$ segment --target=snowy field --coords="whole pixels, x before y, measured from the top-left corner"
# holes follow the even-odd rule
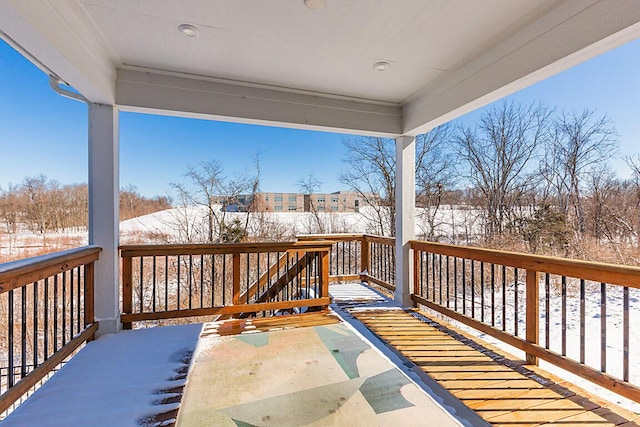
[[[317,218],[310,212],[259,212],[250,214],[229,212],[223,213],[217,212],[218,216],[224,215],[226,223],[232,223],[235,219],[247,227],[250,236],[264,234],[273,238],[293,240],[297,234],[318,233],[318,220],[322,225],[325,233],[364,233],[377,234],[375,226],[375,214],[371,207],[364,207],[358,212],[319,212]],[[206,208],[189,206],[174,208],[120,222],[120,244],[143,243],[172,243],[196,241],[196,237],[205,235],[208,217]],[[70,249],[87,244],[87,231],[74,231],[42,234],[19,229],[17,233],[7,234],[0,225],[0,263],[13,259],[30,257],[46,252]],[[479,230],[479,212],[470,209],[453,206],[442,206],[431,222],[435,225],[436,235],[447,236],[455,235],[459,237],[457,243],[465,243],[466,238],[472,239]],[[427,212],[423,209],[416,209],[415,228],[416,236],[423,236],[430,229]],[[472,225],[461,226],[464,223]]]
[[[259,231],[261,227],[276,228],[291,236],[298,234],[318,233],[318,220],[322,225],[325,233],[375,233],[375,213],[371,207],[362,207],[360,212],[318,212],[318,219],[310,212],[258,212],[249,214],[232,212],[224,212],[225,222],[230,223],[236,220],[243,224],[247,223],[247,228],[251,236],[253,231]],[[178,207],[124,221],[120,225],[121,236],[125,239],[129,236],[167,236],[171,239],[178,239],[192,233],[202,232],[207,226],[207,212],[205,207]],[[436,234],[444,236],[458,235],[471,237],[479,231],[479,212],[471,209],[454,206],[444,206],[439,209],[432,222],[436,229]],[[415,236],[422,236],[430,229],[427,212],[423,209],[417,208],[415,216]],[[464,223],[471,224],[471,226],[460,226]],[[185,231],[187,223],[191,229]]]

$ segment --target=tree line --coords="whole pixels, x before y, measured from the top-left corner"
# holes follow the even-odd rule
[[[588,259],[640,264],[640,155],[625,159],[631,171],[629,177],[619,177],[610,167],[610,161],[618,155],[618,137],[611,119],[588,109],[580,112],[559,111],[539,103],[524,105],[506,101],[486,108],[474,123],[451,122],[416,137],[416,204],[423,239],[461,244],[469,244]],[[255,158],[255,172],[228,176],[218,161],[213,160],[189,167],[185,174],[186,182],[170,184],[178,199],[173,220],[183,242],[221,242],[290,237],[293,232],[265,213],[258,204],[251,203],[244,217],[227,216],[216,201],[222,196],[230,200],[246,196],[255,201],[260,185],[260,161]],[[87,225],[87,185],[62,185],[44,176],[26,178],[21,184],[0,189],[0,219],[8,232],[16,232],[19,223],[36,232],[82,229]],[[345,138],[345,167],[339,178],[347,188],[358,193],[366,208],[359,211],[367,220],[370,233],[393,236],[395,231],[395,143],[394,139],[371,137]],[[172,202],[166,197],[144,198],[131,186],[120,191],[121,220],[169,208]],[[317,213],[304,227],[304,232],[323,232],[325,218]],[[310,192],[320,184],[311,176],[298,182],[301,191]],[[331,224],[331,230],[344,229],[348,224]]]
[[[3,224],[6,232],[15,233],[21,230],[21,226],[34,233],[42,233],[66,231],[77,231],[86,230],[88,218],[88,189],[87,184],[72,184],[64,185],[43,175],[32,177],[27,177],[18,185],[9,185],[5,188],[0,188],[0,220]],[[159,196],[150,198],[140,195],[132,185],[120,191],[120,219],[123,220],[170,208],[171,200],[167,197]]]
[[[632,172],[631,177],[619,177],[610,167],[610,161],[618,155],[618,137],[611,119],[588,109],[580,112],[559,111],[538,103],[524,105],[506,101],[486,108],[477,121],[471,124],[448,123],[416,138],[416,202],[424,227],[422,238],[457,243],[511,248],[530,252],[589,258],[602,258],[592,253],[594,247],[607,248],[604,252],[614,253],[618,262],[640,263],[636,253],[640,248],[640,156],[625,159]],[[345,139],[347,168],[341,177],[343,183],[369,201],[375,208],[371,219],[372,232],[394,235],[395,199],[395,140],[368,136]],[[447,224],[442,209],[454,205],[459,214]]]

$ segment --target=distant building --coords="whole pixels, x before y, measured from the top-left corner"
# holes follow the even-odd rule
[[[310,194],[296,193],[257,193],[254,198],[250,195],[243,195],[232,198],[217,197],[215,202],[222,205],[224,210],[231,212],[245,212],[253,206],[252,210],[261,211],[284,212],[310,212],[314,211],[323,212],[358,212],[363,203],[362,196],[354,192],[339,191],[332,193],[314,193]]]

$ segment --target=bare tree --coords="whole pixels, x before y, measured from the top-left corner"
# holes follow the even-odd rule
[[[182,239],[190,242],[194,241],[204,241],[210,243],[221,241],[238,241],[247,237],[247,222],[243,223],[237,218],[227,222],[227,210],[230,205],[239,203],[240,199],[247,198],[251,199],[257,191],[259,186],[259,172],[253,176],[246,173],[239,173],[230,178],[226,176],[219,161],[213,160],[200,162],[197,166],[189,166],[185,175],[190,183],[170,183],[183,207],[179,210],[180,215],[173,219]],[[196,207],[205,211],[204,217],[198,218],[196,213],[186,206]],[[246,216],[251,212],[247,209]]]
[[[43,174],[36,177],[26,177],[22,186],[25,196],[24,202],[26,205],[25,209],[26,219],[29,229],[33,232],[38,232],[44,235],[47,230],[47,217],[48,213],[47,204],[47,194],[48,180]]]
[[[625,161],[632,171],[632,175],[630,179],[629,190],[630,207],[627,211],[630,217],[626,222],[626,226],[633,235],[633,239],[637,249],[640,249],[640,154],[633,157],[631,156],[626,157]]]
[[[585,233],[587,227],[583,200],[585,187],[588,176],[594,173],[598,167],[605,165],[617,152],[617,137],[615,129],[609,119],[605,116],[597,118],[592,110],[585,110],[581,113],[563,113],[554,123],[552,138],[548,140],[544,162],[542,168],[542,174],[551,185],[558,204],[565,213],[566,218],[573,221],[573,227],[578,238]]]
[[[366,216],[371,225],[371,232],[382,235],[395,235],[395,140],[377,137],[355,137],[343,140],[347,153],[344,161],[348,167],[340,174],[340,180],[352,190],[357,193],[367,209],[360,209],[361,213]]]
[[[448,190],[454,186],[457,163],[447,148],[449,143],[453,140],[453,134],[454,128],[449,123],[433,129],[430,133],[418,135],[416,139],[416,203],[419,208],[418,215],[422,220],[420,224],[424,237],[428,240],[435,241],[439,240],[437,233],[442,221],[438,221],[440,208]]]
[[[606,237],[610,242],[614,242],[620,234],[617,226],[616,215],[613,208],[614,201],[620,199],[621,193],[620,182],[615,178],[615,174],[610,171],[604,164],[600,167],[593,170],[591,174],[587,177],[586,188],[588,195],[586,202],[585,219],[587,229],[600,245]]]
[[[20,216],[20,204],[17,186],[9,184],[6,189],[0,188],[0,216],[5,226],[6,231],[9,235],[9,251],[13,250],[14,241],[18,229],[18,225],[21,219]]]
[[[530,172],[531,160],[537,155],[537,149],[548,136],[549,109],[541,104],[533,104],[525,106],[506,101],[489,108],[484,112],[475,128],[467,127],[460,130],[456,142],[458,155],[466,167],[462,174],[465,179],[482,194],[484,209],[486,213],[485,236],[489,239],[504,232],[506,225],[514,219],[514,208],[520,204],[523,195],[532,184],[532,176]]]
[[[341,181],[353,191],[357,192],[368,208],[359,210],[364,215],[368,215],[372,232],[383,235],[395,235],[395,178],[396,174],[395,153],[395,140],[386,138],[372,137],[358,137],[344,140],[344,144],[347,149],[347,154],[344,160],[347,166],[340,176]],[[427,214],[433,224],[442,199],[442,192],[451,181],[453,164],[444,147],[451,137],[450,125],[444,125],[434,129],[428,133],[420,135],[416,138],[416,190],[418,203],[426,208]],[[430,227],[428,233],[432,233],[434,227]]]
[[[318,233],[323,234],[326,232],[324,222],[320,212],[320,208],[312,194],[319,192],[322,183],[312,174],[309,174],[307,177],[300,179],[297,183],[299,190],[305,196],[305,211],[308,207],[308,211],[309,211],[313,220],[313,224],[310,224],[308,231],[310,233]]]

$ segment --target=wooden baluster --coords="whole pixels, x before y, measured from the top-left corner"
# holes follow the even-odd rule
[[[420,295],[420,280],[419,273],[420,263],[419,256],[420,258],[421,251],[414,249],[410,249],[413,254],[413,294]],[[417,307],[417,304],[414,300],[414,307]]]
[[[240,253],[233,253],[232,258],[232,283],[233,301],[233,305],[240,305]]]
[[[539,272],[534,270],[526,269],[526,341],[537,345],[539,341]],[[527,364],[538,365],[538,358],[528,352],[526,355],[526,360]]]

